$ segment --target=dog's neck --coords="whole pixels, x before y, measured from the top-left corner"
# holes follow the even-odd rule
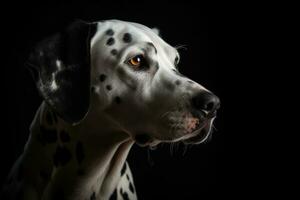
[[[123,131],[106,116],[103,114],[94,112],[90,112],[82,122],[73,126],[64,122],[59,117],[57,123],[53,125],[57,131],[58,137],[57,145],[52,150],[54,155],[58,146],[67,148],[72,155],[72,159],[67,163],[62,166],[56,166],[52,172],[52,178],[54,178],[51,183],[52,188],[69,186],[64,191],[69,191],[70,195],[84,195],[81,197],[86,197],[85,194],[74,194],[76,190],[80,192],[80,188],[85,188],[81,191],[87,191],[87,188],[92,188],[98,195],[105,197],[113,191],[117,185],[120,179],[120,173],[133,142],[129,135]],[[46,118],[50,110],[47,104],[43,103],[39,111],[39,123],[33,123],[31,128],[34,133],[37,127],[47,127],[51,128],[47,122]],[[70,142],[63,142],[62,140],[63,136],[61,134],[64,130],[70,137]]]

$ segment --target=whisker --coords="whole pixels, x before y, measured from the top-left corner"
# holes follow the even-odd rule
[[[183,145],[183,151],[182,156],[184,156],[186,154],[188,146],[187,144],[183,143],[184,147]]]
[[[174,48],[177,50],[184,49],[182,50],[187,50],[187,45],[176,45]]]

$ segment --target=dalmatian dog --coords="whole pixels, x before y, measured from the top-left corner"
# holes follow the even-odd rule
[[[34,78],[39,92],[44,100],[38,110],[30,127],[30,135],[23,152],[14,165],[3,188],[3,195],[1,199],[36,200],[117,200],[136,200],[137,196],[132,175],[126,159],[131,146],[135,143],[141,146],[151,147],[163,142],[174,142],[181,141],[188,144],[197,144],[206,140],[210,134],[213,121],[220,104],[218,97],[202,86],[179,73],[177,67],[179,60],[179,54],[176,48],[171,46],[161,39],[157,31],[140,24],[116,20],[109,20],[91,23],[79,21],[73,23],[64,30],[46,39],[37,45],[29,57],[28,65],[32,69]]]

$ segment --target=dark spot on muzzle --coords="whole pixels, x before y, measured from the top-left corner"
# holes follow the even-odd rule
[[[175,87],[176,82],[174,85],[174,82],[167,80],[162,80],[163,87],[164,87],[169,90],[172,91],[176,88]]]
[[[176,80],[175,83],[177,86],[181,84],[181,81],[180,80]]]

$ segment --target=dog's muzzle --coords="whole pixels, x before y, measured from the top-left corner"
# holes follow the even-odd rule
[[[200,121],[195,128],[192,134],[193,136],[185,140],[184,139],[184,143],[189,144],[195,144],[200,143],[206,140],[209,136],[211,132],[210,128],[211,130],[212,123],[215,117],[220,106],[220,101],[218,97],[212,93],[207,91],[204,91],[199,93],[191,99],[191,111],[192,115]]]

